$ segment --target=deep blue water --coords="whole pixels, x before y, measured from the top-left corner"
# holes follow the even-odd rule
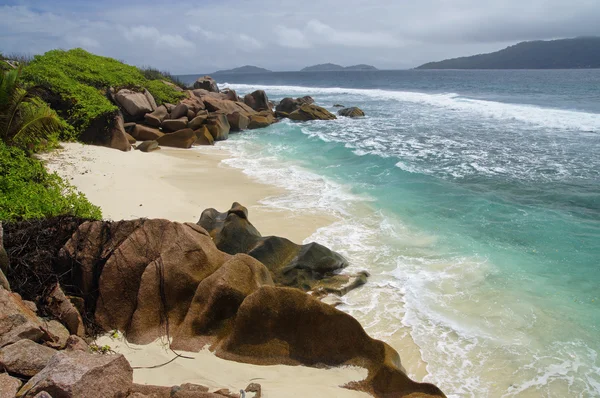
[[[511,71],[398,71],[305,73],[291,72],[254,75],[220,75],[217,82],[244,94],[262,87],[272,99],[310,95],[320,104],[335,113],[334,103],[363,108],[367,118],[303,123],[281,122],[266,129],[238,134],[225,143],[240,155],[231,163],[268,182],[277,182],[297,193],[295,197],[273,199],[271,204],[294,209],[319,209],[339,215],[344,221],[319,231],[314,237],[346,254],[356,268],[368,268],[373,274],[372,283],[348,299],[346,310],[356,316],[371,333],[391,340],[406,327],[428,364],[429,379],[453,393],[471,396],[600,396],[600,172],[600,70]]]

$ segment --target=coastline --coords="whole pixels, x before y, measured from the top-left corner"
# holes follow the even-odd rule
[[[219,211],[227,211],[233,202],[238,202],[249,209],[251,221],[263,236],[276,235],[283,236],[297,243],[301,243],[318,229],[337,221],[333,216],[322,213],[306,215],[274,208],[261,204],[262,199],[282,194],[283,189],[253,180],[239,169],[225,165],[222,161],[230,156],[229,151],[218,147],[186,149],[165,148],[149,154],[138,151],[122,152],[103,147],[73,143],[62,143],[63,148],[40,156],[49,172],[55,172],[85,195],[93,203],[101,207],[104,219],[113,220],[144,218],[163,218],[180,222],[197,222],[203,210],[213,208]]]
[[[49,172],[55,172],[87,196],[91,202],[101,207],[104,219],[164,218],[180,222],[196,222],[204,209],[212,207],[225,212],[235,200],[248,207],[252,222],[263,235],[279,235],[301,243],[319,229],[336,221],[335,217],[322,213],[303,214],[262,205],[261,200],[271,196],[284,194],[282,188],[257,182],[237,168],[221,163],[231,155],[228,150],[217,147],[188,150],[166,148],[150,154],[137,151],[121,152],[109,148],[73,143],[63,143],[61,149],[40,156]],[[302,396],[351,398],[368,397],[366,393],[340,387],[350,382],[363,380],[367,375],[366,369],[354,367],[341,367],[325,369],[287,365],[261,366],[220,359],[206,348],[198,353],[188,353],[194,360],[179,359],[167,365],[154,369],[135,369],[134,378],[135,383],[170,386],[186,383],[202,384],[212,389],[227,388],[234,392],[260,378],[264,396],[286,396],[291,392]],[[171,360],[175,355],[159,340],[144,346],[131,344],[124,340],[103,336],[95,342],[99,345],[109,345],[113,351],[124,355],[133,367],[151,367]]]

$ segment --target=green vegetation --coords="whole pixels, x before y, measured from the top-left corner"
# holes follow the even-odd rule
[[[21,67],[0,73],[0,140],[12,145],[23,147],[34,147],[42,141],[57,136],[62,126],[61,121],[53,110],[43,101],[39,98],[31,87],[26,89],[20,83]]]
[[[29,156],[25,151],[32,152],[48,146],[48,140],[53,141],[64,126],[64,123],[49,106],[36,95],[36,90],[31,87],[24,88],[20,82],[21,66],[0,72],[0,220],[12,221],[61,215],[71,215],[96,219],[102,218],[100,209],[89,202],[83,194],[77,192],[57,175],[48,173],[40,161]]]
[[[83,194],[79,193],[71,186],[67,184],[56,174],[49,174],[39,160],[29,157],[21,148],[11,147],[0,141],[0,220],[6,220],[13,221],[25,219],[35,219],[60,215],[72,215],[86,218],[101,219],[101,210],[89,202]]]
[[[577,38],[548,41],[538,41],[522,42],[499,51],[491,53],[451,59],[437,62],[431,62],[420,66],[416,69],[561,69],[584,68],[600,68],[600,37],[581,37]]]
[[[160,79],[147,80],[142,71],[136,67],[128,65],[111,58],[94,55],[82,49],[74,49],[69,51],[53,50],[41,55],[37,55],[24,70],[24,78],[29,82],[46,90],[46,98],[72,128],[67,130],[70,136],[74,131],[82,132],[98,117],[106,117],[118,109],[107,97],[107,90],[111,87],[117,90],[123,88],[137,90],[148,89],[159,105],[166,102],[175,103],[185,95],[160,81],[171,79],[160,74]]]

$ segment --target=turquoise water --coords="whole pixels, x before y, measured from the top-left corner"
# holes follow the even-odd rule
[[[600,143],[600,70],[584,71],[420,71],[254,75],[222,77],[220,83],[244,93],[263,87],[271,99],[308,95],[333,112],[336,103],[363,108],[367,118],[304,123],[282,122],[267,129],[237,134],[224,144],[237,155],[229,162],[257,178],[289,188],[291,194],[266,200],[265,204],[296,210],[329,212],[341,220],[320,230],[313,237],[348,256],[352,269],[367,269],[374,275],[366,287],[348,296],[343,309],[357,317],[370,333],[391,343],[408,334],[418,346],[428,372],[424,380],[436,382],[449,396],[600,396]]]

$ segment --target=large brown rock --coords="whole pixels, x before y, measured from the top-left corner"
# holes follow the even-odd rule
[[[230,125],[226,115],[222,113],[214,113],[210,114],[206,122],[206,126],[213,137],[215,141],[226,140],[228,137],[230,129]]]
[[[203,212],[198,224],[208,231],[219,249],[229,254],[246,253],[263,263],[269,270],[275,283],[286,286],[292,286],[307,290],[312,290],[318,282],[330,277],[348,265],[347,260],[340,255],[317,243],[298,245],[284,238],[274,236],[262,237],[258,230],[249,222],[247,209],[238,203],[234,203],[229,211],[225,213],[220,213],[214,209],[208,209]]]
[[[148,113],[144,115],[145,123],[151,126],[156,128],[160,127],[163,120],[167,117],[168,113],[167,108],[163,105],[157,107],[152,113]]]
[[[214,92],[219,93],[219,89],[217,83],[209,76],[199,77],[193,84],[194,89],[202,89],[206,90],[210,92]]]
[[[57,351],[53,349],[36,343],[27,339],[23,339],[13,344],[3,347],[0,351],[0,367],[13,374],[29,377],[33,376],[42,370]]]
[[[225,88],[221,93],[225,95],[225,99],[232,101],[240,101],[240,99],[235,90],[227,88]]]
[[[289,119],[298,121],[321,120],[332,120],[337,117],[325,109],[316,105],[312,104],[303,104],[298,109],[294,111],[289,114]]]
[[[206,111],[199,111],[194,118],[190,120],[187,127],[192,129],[195,130],[199,129],[206,121],[209,115],[210,114]]]
[[[202,127],[195,131],[197,139],[194,143],[194,145],[214,145],[214,139],[212,135],[206,126],[202,126]]]
[[[186,105],[189,111],[191,111],[194,113],[198,113],[198,112],[206,109],[205,105],[202,99],[197,97],[196,96],[192,94],[187,98],[183,99],[180,103]]]
[[[35,314],[23,301],[19,296],[0,287],[0,347],[15,343],[20,340],[25,339],[29,339],[33,341],[49,340],[49,337],[42,324]]]
[[[136,146],[136,150],[139,150],[146,153],[148,152],[152,152],[160,149],[158,142],[155,140],[151,141],[145,141]]]
[[[295,99],[288,97],[282,99],[276,107],[276,111],[282,113],[289,114],[295,111],[300,108],[304,104],[314,104],[314,99],[308,95],[304,97],[300,97]]]
[[[188,119],[187,116],[182,116],[181,118],[175,119],[164,120],[161,126],[163,130],[169,132],[173,132],[187,128],[188,123]]]
[[[200,351],[206,344],[211,344],[223,329],[228,329],[239,307],[246,297],[264,285],[274,285],[269,272],[263,264],[248,255],[239,254],[232,257],[211,275],[204,279],[198,286],[186,316],[174,337],[173,347],[177,349]]]
[[[351,107],[349,108],[345,108],[338,111],[338,115],[353,118],[359,117],[363,117],[366,115],[365,114],[360,108],[356,107]]]
[[[131,116],[137,118],[143,118],[146,113],[152,112],[156,107],[153,108],[148,96],[143,92],[137,92],[127,89],[120,89],[114,96],[116,102]]]
[[[230,114],[236,112],[248,117],[256,113],[252,108],[241,102],[236,102],[222,99],[218,99],[208,96],[203,96],[202,99],[205,105],[207,110],[211,112],[220,112],[226,114]]]
[[[189,108],[188,107],[185,103],[181,102],[177,104],[170,114],[170,118],[172,119],[176,119],[181,118],[185,116],[187,117],[188,112]]]
[[[18,379],[10,376],[6,373],[0,373],[0,398],[14,398],[22,384],[22,382]]]
[[[264,128],[269,126],[274,122],[266,116],[256,114],[258,115],[252,115],[250,122],[248,123],[248,127],[249,129],[253,129]]]
[[[38,373],[19,390],[17,397],[33,397],[40,392],[45,391],[55,398],[95,397],[118,398],[126,398],[132,386],[133,376],[133,370],[123,355],[110,355],[92,354],[79,351],[61,351],[54,355],[43,370]]]
[[[53,316],[66,326],[70,333],[83,337],[85,336],[85,329],[81,315],[77,309],[69,299],[67,298],[59,284],[57,282],[46,298],[46,308]]]
[[[164,146],[180,148],[189,148],[193,145],[197,138],[196,134],[193,129],[188,128],[183,129],[173,133],[167,134],[157,139],[157,141],[160,146]]]
[[[359,323],[349,315],[295,289],[263,286],[244,300],[237,313],[231,334],[218,348],[217,355],[227,359],[264,365],[282,364],[318,366],[327,365],[331,366],[352,365],[366,367],[370,373],[367,379],[358,383],[353,383],[353,388],[371,393],[377,397],[444,397],[443,393],[436,387],[430,384],[414,382],[403,372],[398,354],[387,344],[369,337]]]
[[[249,118],[239,112],[232,112],[234,113],[227,114],[227,118],[230,125],[232,131],[240,131],[244,130],[248,128]]]
[[[244,103],[252,108],[253,110],[258,111],[268,110],[271,111],[271,107],[267,96],[264,90],[257,90],[249,94],[245,95],[244,99]]]
[[[164,135],[164,133],[157,129],[142,125],[137,124],[134,128],[131,134],[136,140],[145,141],[150,141],[155,140]]]
[[[131,150],[131,145],[127,137],[127,133],[125,132],[123,115],[117,114],[114,118],[111,129],[110,134],[110,142],[109,147],[123,151],[127,151]]]
[[[74,274],[79,275],[72,283],[87,286],[84,290],[97,293],[96,303],[87,305],[95,308],[95,320],[106,330],[122,330],[132,343],[148,343],[167,334],[167,319],[172,332],[185,318],[199,283],[219,268],[230,256],[217,249],[207,232],[197,225],[176,223],[165,220],[133,220],[114,223],[96,222],[84,223],[65,246],[62,255],[65,268],[74,268]]]

